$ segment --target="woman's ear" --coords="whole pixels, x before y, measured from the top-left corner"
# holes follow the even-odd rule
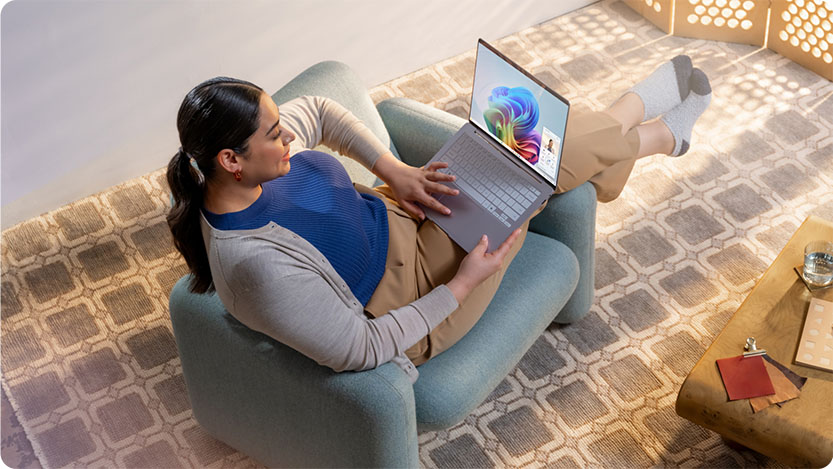
[[[234,173],[243,169],[240,164],[238,155],[233,151],[229,149],[222,149],[216,156],[218,164],[224,169],[230,173]]]

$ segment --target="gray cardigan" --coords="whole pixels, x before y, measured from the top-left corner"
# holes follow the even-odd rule
[[[337,371],[370,369],[392,360],[415,381],[419,373],[404,352],[427,334],[459,306],[455,298],[446,285],[441,285],[421,298],[378,318],[370,319],[364,314],[362,306],[326,258],[311,244],[293,232],[274,223],[258,229],[226,231],[214,229],[202,216],[202,230],[215,288],[226,309],[243,324],[295,349],[319,363]],[[388,150],[358,119],[336,102],[321,97],[301,97],[280,106],[281,122],[298,136],[290,148],[293,154],[322,143],[358,161],[370,169],[380,155]]]

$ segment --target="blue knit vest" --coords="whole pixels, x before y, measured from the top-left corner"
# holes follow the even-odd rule
[[[388,246],[388,223],[385,205],[379,198],[356,191],[345,169],[334,157],[322,152],[305,151],[292,156],[291,170],[284,176],[262,184],[262,194],[253,204],[241,211],[219,215],[203,210],[207,220],[214,227],[221,230],[253,229],[262,227],[272,221],[292,231],[305,239],[323,254],[362,304],[367,304],[384,273]]]

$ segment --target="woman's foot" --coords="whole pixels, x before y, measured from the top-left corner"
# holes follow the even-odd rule
[[[689,83],[692,72],[692,61],[687,55],[678,55],[658,68],[650,75],[632,87],[627,93],[633,93],[639,97],[643,104],[643,113],[641,122],[653,119],[667,112],[681,104],[688,95],[690,87]]]
[[[689,92],[687,97],[678,105],[662,116],[660,120],[665,124],[670,131],[674,139],[674,147],[669,156],[679,156],[685,154],[690,146],[692,129],[696,121],[708,107],[711,97],[711,88],[708,78],[702,70],[694,68],[691,73],[689,84]]]

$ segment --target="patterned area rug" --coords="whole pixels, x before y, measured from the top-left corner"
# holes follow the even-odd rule
[[[833,84],[771,51],[750,46],[667,36],[618,1],[606,0],[497,41],[494,45],[577,104],[601,109],[662,62],[684,51],[711,77],[715,98],[694,132],[692,149],[682,158],[651,157],[639,162],[625,191],[615,202],[598,207],[596,299],[589,316],[572,326],[552,326],[487,400],[460,424],[447,430],[420,434],[420,459],[425,467],[551,466],[556,467],[733,466],[738,467],[780,467],[778,463],[753,452],[728,448],[718,436],[676,416],[673,405],[682,380],[804,218],[812,213],[833,220]],[[168,193],[160,170],[8,229],[2,236],[2,384],[39,460],[23,455],[20,466],[175,467],[247,467],[259,464],[205,434],[192,418],[167,311],[167,294],[185,267],[172,249],[164,219]],[[372,89],[374,101],[404,95],[462,116],[467,115],[474,50]],[[13,416],[6,410],[2,446],[27,451]]]

